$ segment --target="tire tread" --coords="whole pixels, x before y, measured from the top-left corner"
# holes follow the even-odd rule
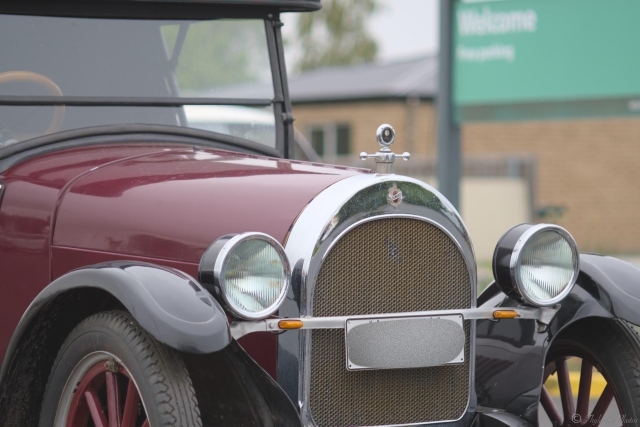
[[[185,364],[178,352],[159,342],[141,327],[129,313],[122,311],[105,311],[93,315],[80,322],[67,338],[60,351],[54,364],[56,366],[68,346],[80,335],[101,327],[111,331],[124,341],[133,352],[152,392],[150,404],[155,404],[159,422],[159,426],[151,427],[202,427],[198,403],[192,381]]]
[[[550,354],[558,347],[575,347],[585,349],[596,357],[597,361],[595,365],[598,370],[607,372],[621,400],[623,414],[627,420],[636,420],[636,422],[626,422],[624,427],[640,427],[640,398],[640,335],[629,323],[621,319],[588,318],[571,326],[552,342]]]

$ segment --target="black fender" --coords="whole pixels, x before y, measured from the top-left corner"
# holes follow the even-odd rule
[[[209,292],[190,276],[177,270],[147,263],[120,261],[94,265],[75,270],[57,279],[41,291],[25,312],[9,344],[0,375],[0,425],[37,426],[41,404],[53,360],[67,335],[80,320],[96,312],[109,309],[126,309],[144,329],[161,342],[180,351],[191,374],[198,399],[202,399],[201,415],[216,425],[259,425],[265,427],[300,427],[301,423],[294,405],[278,385],[231,337],[226,314]]]
[[[227,427],[247,426],[262,427],[302,427],[298,412],[293,403],[274,379],[269,376],[242,348],[236,340],[220,352],[203,355],[199,354],[184,354],[183,358],[189,370],[200,406],[202,424],[206,426]],[[212,365],[219,369],[211,369]]]
[[[583,254],[580,258],[580,268],[581,272],[578,281],[580,287],[594,299],[589,301],[592,304],[596,303],[614,317],[625,320],[635,325],[640,325],[640,266],[613,257],[596,254]],[[556,326],[565,327],[561,318]],[[571,319],[565,319],[567,323]]]
[[[96,288],[107,292],[117,299],[131,314],[141,326],[159,341],[180,351],[191,353],[211,353],[221,350],[231,342],[231,337],[226,314],[214,298],[194,279],[178,270],[147,263],[122,261],[87,266],[70,272],[58,278],[42,290],[32,302],[19,322],[9,347],[8,356],[13,343],[20,338],[21,333],[40,310],[64,292],[81,288]]]
[[[580,271],[576,284],[571,292],[562,302],[559,310],[546,328],[541,328],[535,320],[478,320],[476,331],[476,370],[475,385],[479,406],[503,410],[520,418],[532,425],[538,425],[538,406],[542,384],[543,370],[546,354],[554,338],[570,325],[588,317],[607,319],[619,318],[640,326],[640,267],[613,257],[594,254],[580,254]],[[493,282],[478,298],[478,305],[485,307],[517,307],[518,302],[508,297],[499,290]]]

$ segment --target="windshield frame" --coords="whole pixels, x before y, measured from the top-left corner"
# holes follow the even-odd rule
[[[214,105],[260,107],[272,107],[274,116],[275,132],[275,150],[281,158],[294,158],[294,147],[293,118],[289,96],[281,30],[282,24],[277,11],[263,10],[260,17],[254,16],[257,11],[253,10],[241,15],[235,13],[230,16],[226,13],[216,14],[215,18],[211,16],[200,16],[196,21],[204,21],[212,19],[236,18],[263,19],[265,29],[269,62],[271,70],[273,98],[247,98],[177,97],[67,96],[16,96],[0,95],[0,106],[54,106],[58,105],[87,107],[122,106],[161,107],[183,107],[189,105]],[[0,148],[0,159],[4,158],[2,151],[11,148],[8,152],[14,153],[28,150],[34,144],[25,144],[33,140],[56,141],[58,138],[43,138],[43,135],[18,142],[8,147]],[[192,136],[192,128],[181,126],[167,126],[173,134],[180,133],[180,129]],[[211,138],[218,138],[224,135],[204,130],[202,131],[211,134]],[[13,13],[6,13],[0,6],[0,14],[10,15]],[[85,133],[90,133],[91,127],[84,129]],[[228,143],[230,138],[222,138]],[[25,150],[20,150],[18,146],[23,146]],[[174,18],[175,21],[187,20]],[[45,136],[52,136],[67,131]],[[121,126],[120,123],[112,126]],[[98,128],[104,129],[105,125]],[[217,4],[216,9],[221,7]]]

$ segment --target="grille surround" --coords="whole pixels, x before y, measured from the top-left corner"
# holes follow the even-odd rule
[[[476,263],[472,243],[463,221],[450,203],[433,187],[412,178],[394,175],[361,174],[347,178],[332,185],[316,196],[303,210],[290,229],[284,243],[286,252],[292,264],[292,286],[279,314],[284,317],[302,317],[312,315],[311,302],[319,272],[323,262],[334,245],[352,228],[363,222],[392,217],[411,218],[431,222],[449,235],[459,248],[468,268],[471,285],[471,308],[476,306]],[[278,382],[298,408],[303,425],[311,427],[316,426],[310,411],[311,330],[288,331],[278,337]],[[475,402],[475,391],[473,387],[474,365],[470,364],[469,395],[466,412],[462,416],[468,415],[476,408],[468,402]],[[468,324],[470,338],[467,342],[469,349],[465,360],[474,359],[475,321]],[[387,196],[394,185],[402,192],[402,202],[395,207],[388,203]],[[457,420],[438,420],[432,423],[438,423]],[[420,422],[416,424],[433,424],[430,422]],[[343,365],[345,355],[340,358]]]
[[[471,279],[466,262],[455,240],[437,224],[422,218],[394,215],[374,217],[356,223],[340,234],[326,252],[316,281],[311,303],[313,317],[402,313],[472,307]],[[467,320],[464,325],[465,335],[465,360],[463,364],[414,369],[351,371],[345,369],[344,331],[340,330],[311,330],[309,413],[317,427],[400,425],[454,421],[463,417],[469,403],[470,389],[470,326]],[[377,295],[366,295],[366,284],[377,279],[377,284],[367,288]],[[362,253],[348,254],[359,247],[366,253],[363,260]],[[444,283],[457,285],[456,290],[448,289]],[[359,263],[358,268],[342,268],[355,263]],[[406,282],[403,290],[402,285],[392,286],[399,281]],[[423,286],[411,287],[421,279]]]

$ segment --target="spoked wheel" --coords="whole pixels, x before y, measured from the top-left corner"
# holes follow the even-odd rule
[[[599,319],[589,319],[574,326],[563,332],[553,343],[548,353],[544,373],[544,383],[541,394],[540,405],[555,427],[608,426],[639,426],[638,417],[640,410],[640,342],[635,331],[624,322]],[[551,384],[550,375],[557,374],[557,384],[560,395],[560,405],[556,405],[548,388]],[[601,374],[607,384],[603,387],[600,377],[600,387],[602,391],[591,393],[595,377]],[[571,386],[572,378],[578,382],[578,389],[575,397]]]
[[[76,367],[64,390],[59,404],[56,424],[63,424],[67,427],[87,427],[90,420],[95,427],[150,427],[140,396],[137,386],[128,371],[113,355],[100,351],[89,356]]]
[[[128,313],[113,311],[96,314],[86,319],[75,328],[64,343],[55,361],[48,381],[40,419],[40,427],[163,427],[167,426],[202,427],[196,396],[189,374],[179,353],[158,342],[143,329],[137,323]]]
[[[560,393],[561,409],[557,408],[549,391],[543,386],[541,398],[541,405],[554,426],[575,427],[587,424],[595,426],[605,419],[605,415],[612,405],[618,409],[614,420],[620,419],[622,424],[624,414],[615,396],[613,385],[608,380],[606,386],[598,398],[596,404],[591,406],[591,390],[593,375],[594,361],[584,357],[578,361],[576,355],[568,354],[564,355],[556,355],[555,359],[545,366],[545,377],[556,374]],[[575,362],[581,362],[578,396],[574,398],[571,386],[570,374],[567,362],[569,358]]]

